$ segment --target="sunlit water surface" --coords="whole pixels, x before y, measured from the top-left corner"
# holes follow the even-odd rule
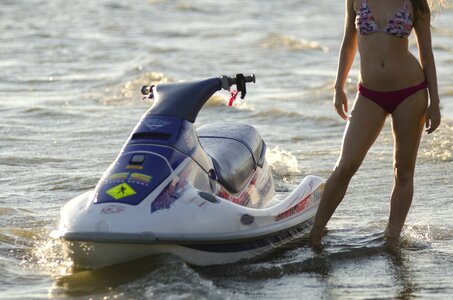
[[[240,72],[257,74],[257,83],[248,89],[248,98],[231,109],[225,106],[229,95],[221,93],[210,101],[197,120],[196,126],[219,120],[250,123],[259,129],[269,148],[268,158],[273,168],[279,199],[283,198],[309,173],[327,178],[338,156],[344,124],[334,112],[330,100],[343,24],[343,3],[287,0],[279,1],[173,1],[167,0],[129,1],[107,0],[88,1],[2,0],[0,6],[0,196],[0,299],[40,299],[44,298],[97,299],[276,299],[449,298],[453,297],[453,74],[453,10],[450,5],[434,20],[433,43],[437,63],[443,116],[443,124],[435,134],[423,136],[416,169],[415,196],[400,247],[390,250],[383,245],[383,232],[388,216],[389,196],[392,186],[392,139],[389,121],[352,183],[345,199],[329,224],[323,252],[315,254],[303,240],[261,261],[219,267],[193,268],[174,257],[160,256],[99,270],[77,270],[63,254],[63,243],[48,236],[58,225],[59,210],[69,199],[94,186],[101,175],[115,157],[133,127],[150,104],[140,101],[139,88],[146,83],[184,81]],[[347,87],[351,102],[355,92],[357,69],[355,64]],[[411,47],[415,52],[416,43],[412,36]]]

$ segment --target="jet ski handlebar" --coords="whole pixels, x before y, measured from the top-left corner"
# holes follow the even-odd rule
[[[230,77],[225,75],[220,76],[220,88],[218,89],[223,89],[229,91],[231,86],[236,85],[237,89],[241,94],[241,99],[244,99],[246,92],[246,83],[256,83],[256,78],[254,74],[246,76],[242,74],[238,74],[234,77]],[[145,98],[153,99],[154,97],[153,93],[153,89],[156,85],[151,85],[147,86],[142,86],[141,93],[146,96]]]
[[[196,81],[183,82],[153,85],[149,86],[144,86],[141,91],[145,95],[141,100],[150,99],[154,99],[153,104],[150,110],[150,114],[159,115],[173,116],[185,119],[193,123],[202,107],[209,99],[213,94],[222,89],[224,89],[231,92],[230,106],[240,91],[241,100],[245,97],[246,91],[246,83],[255,82],[255,75],[245,76],[242,74],[238,74],[234,77],[222,76]],[[230,90],[231,85],[236,85],[236,90]]]
[[[228,89],[233,85],[241,85],[247,83],[253,82],[254,83],[256,82],[256,78],[254,74],[247,76],[242,75],[244,74],[238,74],[234,77],[230,77],[225,75],[220,76],[220,77],[222,84],[222,89],[230,90]]]

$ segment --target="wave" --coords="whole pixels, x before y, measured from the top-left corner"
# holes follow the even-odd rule
[[[433,45],[433,50],[440,52],[453,52],[453,48],[443,44]],[[442,35],[450,37],[453,37],[453,31],[450,31],[444,30]]]
[[[121,96],[127,99],[136,99],[141,96],[140,91],[143,85],[153,85],[165,83],[169,83],[171,81],[163,73],[153,72],[146,72],[139,77],[128,82],[122,86],[121,91]]]
[[[39,119],[45,118],[49,119],[53,121],[58,120],[62,120],[62,119],[66,121],[68,117],[78,116],[84,113],[70,108],[68,103],[63,103],[63,108],[61,104],[57,104],[57,106],[53,106],[49,105],[48,106],[34,105],[30,105],[22,107],[15,108],[16,112],[12,111],[11,114],[14,117],[12,114],[26,115],[26,118],[41,118]],[[22,122],[25,120],[22,118],[13,118],[13,122]]]
[[[179,10],[186,12],[186,11],[195,12],[205,12],[204,10],[200,8],[188,3],[189,2],[181,2],[177,4],[176,8]]]
[[[256,119],[271,119],[273,120],[277,118],[291,119],[295,119],[302,118],[302,115],[296,112],[285,111],[281,109],[277,108],[271,108],[271,109],[259,112],[252,115],[251,118]]]
[[[147,72],[142,74],[138,77],[129,81],[128,81],[119,87],[113,87],[105,89],[105,94],[101,101],[105,105],[123,105],[131,102],[131,99],[142,99],[141,88],[145,85],[154,85],[164,83],[168,83],[172,81],[162,73],[158,72]]]
[[[204,106],[205,107],[222,107],[227,105],[228,101],[227,97],[224,96],[219,94],[214,94],[206,103]]]
[[[259,44],[262,48],[271,49],[286,49],[292,51],[319,51],[325,53],[329,52],[329,48],[320,44],[315,41],[311,41],[303,39],[298,39],[292,36],[287,36],[277,33],[270,33],[268,36],[261,40]]]
[[[157,4],[170,2],[170,0],[149,0],[147,1],[151,4]]]
[[[0,216],[5,215],[10,215],[16,212],[18,210],[8,207],[0,207]],[[1,242],[1,238],[0,240]]]
[[[267,125],[276,124],[277,121],[283,124],[293,124],[293,126],[303,126],[307,130],[319,128],[327,128],[332,127],[345,126],[337,121],[339,120],[334,116],[329,116],[321,115],[320,113],[307,110],[293,111],[295,110],[283,110],[279,108],[269,108],[269,109],[262,111],[254,113],[249,117],[256,122],[263,123]]]
[[[5,156],[0,156],[0,165],[13,166],[22,166],[27,167],[31,166],[48,164],[55,163],[62,163],[67,161],[70,160],[65,158],[47,157],[35,157],[9,156],[3,155]]]

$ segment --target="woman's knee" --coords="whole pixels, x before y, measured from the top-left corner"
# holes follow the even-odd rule
[[[396,163],[395,163],[393,168],[394,172],[394,176],[396,181],[401,182],[412,182],[414,177],[414,168],[409,166],[404,166],[400,164]]]
[[[336,174],[339,179],[342,180],[349,181],[352,177],[357,171],[359,169],[360,165],[359,163],[352,163],[354,162],[348,163],[340,161],[336,165],[334,169],[334,174]]]

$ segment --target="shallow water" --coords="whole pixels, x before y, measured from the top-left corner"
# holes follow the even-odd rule
[[[173,257],[161,256],[95,271],[73,269],[69,260],[64,257],[61,243],[48,236],[58,223],[59,208],[72,197],[92,187],[117,154],[133,127],[150,103],[140,101],[139,88],[148,82],[189,80],[240,72],[257,74],[257,84],[249,86],[247,99],[233,108],[225,107],[229,95],[220,92],[200,114],[197,125],[219,120],[251,123],[259,129],[270,150],[268,158],[272,165],[279,197],[283,198],[305,176],[312,173],[327,178],[338,155],[344,124],[334,113],[330,100],[343,24],[343,3],[322,3],[312,0],[255,1],[241,2],[151,0],[130,2],[111,0],[84,1],[2,0],[0,8],[0,171],[0,299],[40,299],[44,298],[95,299],[238,299],[261,298],[276,299],[451,298],[453,294],[453,120],[453,29],[453,6],[449,6],[435,19],[433,37],[442,105],[443,124],[434,135],[423,135],[416,172],[416,192],[400,248],[387,249],[382,240],[388,214],[389,196],[392,185],[392,139],[389,121],[352,182],[345,199],[329,224],[323,251],[316,254],[302,241],[260,261],[221,267],[193,268]],[[357,69],[356,64],[347,86],[351,102],[355,92]],[[411,46],[414,51],[415,42],[412,36]]]

